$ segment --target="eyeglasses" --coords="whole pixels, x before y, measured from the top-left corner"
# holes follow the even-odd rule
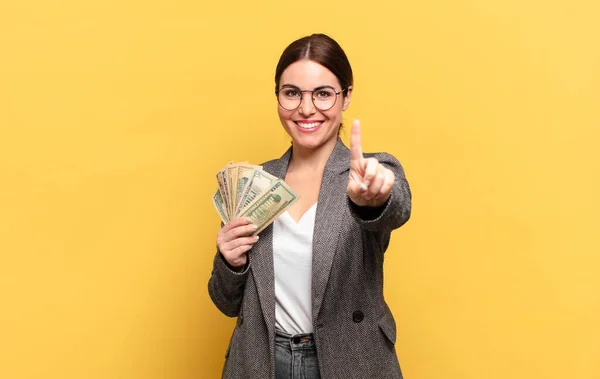
[[[311,93],[312,102],[317,109],[324,111],[331,109],[335,105],[338,95],[344,91],[344,89],[338,92],[332,86],[322,86],[318,87],[313,90],[300,90],[298,87],[287,85],[275,92],[277,96],[279,105],[284,109],[289,111],[297,109],[301,105],[303,97],[303,93],[307,92]]]

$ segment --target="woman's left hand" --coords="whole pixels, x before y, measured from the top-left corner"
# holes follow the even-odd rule
[[[349,180],[347,188],[347,193],[351,201],[358,206],[378,207],[384,204],[389,199],[394,184],[395,178],[394,173],[389,169],[380,164],[376,158],[364,158],[362,151],[361,140],[360,124],[359,120],[355,120],[352,125],[350,141],[350,169]]]

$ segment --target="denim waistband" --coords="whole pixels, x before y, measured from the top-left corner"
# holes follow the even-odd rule
[[[296,334],[292,335],[276,329],[275,343],[281,346],[288,347],[292,350],[303,349],[315,349],[314,335],[311,333]]]

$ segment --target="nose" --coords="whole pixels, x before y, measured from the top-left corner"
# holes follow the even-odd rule
[[[312,92],[305,92],[301,94],[303,97],[300,105],[298,111],[299,109],[300,114],[304,116],[309,116],[315,113],[315,108],[313,102],[312,96]]]

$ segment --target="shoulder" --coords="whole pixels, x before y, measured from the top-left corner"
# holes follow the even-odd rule
[[[261,165],[264,169],[271,168],[277,165],[280,159],[273,159],[260,163],[260,167]]]
[[[262,166],[263,170],[271,174],[275,175],[278,170],[278,169],[281,164],[281,159],[273,159],[260,163],[260,166]]]
[[[276,175],[280,174],[286,170],[288,164],[291,157],[291,146],[282,156],[276,159],[273,159],[263,162],[260,164],[263,168],[263,170],[272,174]]]

